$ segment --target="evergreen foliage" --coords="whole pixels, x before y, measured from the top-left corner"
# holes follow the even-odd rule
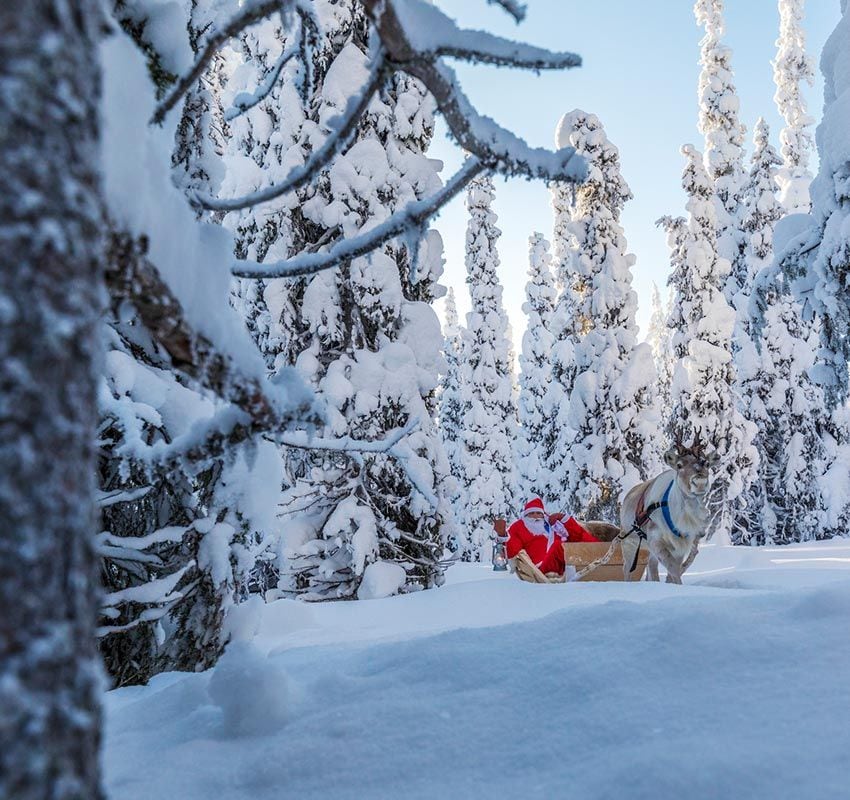
[[[819,486],[826,458],[820,423],[824,401],[822,390],[812,382],[811,372],[816,363],[817,333],[811,322],[805,320],[801,304],[795,300],[784,277],[762,296],[763,322],[759,327],[746,320],[739,364],[743,408],[758,430],[755,442],[759,457],[758,477],[745,492],[740,514],[736,516],[733,540],[753,544],[803,542],[822,536],[825,529],[825,512]],[[743,223],[749,237],[748,248],[750,275],[742,292],[747,308],[755,274],[770,266],[773,256],[773,229],[784,212],[777,196],[776,169],[783,163],[769,143],[769,129],[760,119],[755,134],[753,161],[747,189],[747,209]]]
[[[728,538],[735,504],[755,476],[757,454],[752,444],[755,433],[754,426],[743,418],[738,410],[733,391],[737,379],[731,351],[731,340],[735,322],[735,313],[725,298],[722,288],[730,270],[729,262],[717,255],[715,246],[717,225],[713,183],[706,172],[700,153],[690,144],[682,148],[687,161],[683,177],[683,186],[688,196],[688,222],[682,245],[683,258],[680,271],[672,277],[676,293],[674,318],[679,317],[684,325],[674,344],[677,353],[685,352],[676,365],[673,381],[673,438],[689,445],[698,440],[705,450],[718,456],[719,462],[713,473],[708,500],[715,524]]]
[[[446,372],[439,398],[439,429],[454,484],[450,495],[459,537],[466,529],[465,468],[466,460],[463,427],[467,408],[468,390],[465,380],[465,330],[460,326],[453,287],[449,287],[445,300],[444,351],[446,363]],[[461,548],[460,540],[455,540],[452,549],[456,550]]]
[[[468,502],[463,557],[468,560],[480,560],[487,557],[486,544],[492,533],[492,523],[495,518],[511,518],[515,508],[515,473],[513,459],[513,446],[517,433],[517,417],[510,327],[503,305],[503,292],[497,273],[499,262],[497,243],[501,233],[492,207],[494,192],[492,179],[487,174],[470,182],[466,201],[469,214],[466,237],[466,269],[472,309],[466,318],[470,347],[465,350],[465,379],[468,385],[468,401],[463,427],[464,447],[467,461],[464,472]]]
[[[355,597],[368,567],[380,561],[404,568],[403,590],[432,587],[442,582],[441,557],[449,534],[444,481],[450,471],[434,422],[441,344],[439,324],[430,303],[443,291],[437,282],[442,270],[441,243],[437,234],[422,232],[421,238],[413,237],[314,277],[305,286],[300,315],[308,331],[307,344],[295,364],[324,402],[328,420],[324,435],[370,441],[384,439],[389,432],[415,425],[391,453],[350,454],[307,451],[285,502],[283,522],[287,535],[282,566],[282,590],[310,600]],[[354,144],[334,161],[303,200],[301,210],[313,235],[305,251],[334,229],[349,237],[382,221],[400,207],[439,188],[434,165],[423,154],[433,133],[433,102],[415,79],[397,75],[368,107]],[[325,8],[324,37],[316,62],[316,87],[304,127],[313,148],[320,146],[326,134],[328,120],[341,113],[348,94],[343,88],[363,84],[367,76],[366,22],[361,5],[347,0]]]
[[[732,50],[722,42],[725,29],[723,0],[696,0],[694,10],[698,24],[706,29],[701,43],[699,89],[699,126],[705,140],[705,167],[712,182],[718,208],[715,217],[717,247],[719,255],[730,262],[730,274],[724,289],[727,301],[734,305],[734,298],[740,290],[747,270],[745,252],[745,237],[741,230],[741,215],[744,175],[744,138],[746,131],[739,118],[740,102],[735,88],[731,62]]]
[[[609,141],[597,116],[578,110],[566,114],[559,123],[558,141],[562,146],[569,143],[590,162],[590,178],[576,189],[569,230],[573,238],[572,329],[576,339],[572,358],[576,373],[567,408],[558,411],[559,436],[555,447],[564,457],[561,470],[551,475],[556,484],[567,488],[573,513],[584,518],[617,521],[620,496],[646,476],[653,463],[651,442],[656,438],[658,418],[653,400],[655,376],[651,348],[636,343],[635,315],[638,301],[631,285],[634,256],[628,253],[626,240],[619,222],[622,208],[632,195],[621,175],[618,149]]]
[[[552,485],[546,464],[548,455],[555,446],[556,433],[547,399],[552,376],[551,357],[554,340],[550,330],[557,294],[551,269],[550,245],[539,232],[529,237],[529,279],[526,285],[526,302],[522,305],[527,321],[519,359],[520,367],[519,417],[520,429],[517,444],[516,462],[522,498],[538,496],[554,502],[558,496],[557,487]]]
[[[806,103],[802,93],[802,84],[814,85],[814,64],[806,49],[806,38],[803,23],[805,0],[779,0],[780,32],[776,42],[777,54],[773,64],[776,89],[774,99],[785,124],[780,133],[782,166],[777,175],[781,201],[786,213],[808,213],[810,209],[809,189],[812,179],[809,162],[814,146],[814,138],[811,132],[814,120],[808,113]]]

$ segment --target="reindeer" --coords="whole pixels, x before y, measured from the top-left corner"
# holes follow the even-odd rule
[[[650,554],[647,569],[647,579],[659,581],[658,566],[659,562],[667,569],[667,583],[681,584],[683,574],[696,556],[700,539],[706,535],[710,515],[704,501],[709,487],[709,469],[717,463],[717,453],[705,454],[698,434],[692,446],[686,448],[679,437],[664,457],[664,461],[671,469],[653,479],[637,485],[627,493],[621,506],[621,526],[624,532],[633,531],[622,540],[624,579],[629,581],[631,567],[644,534]]]

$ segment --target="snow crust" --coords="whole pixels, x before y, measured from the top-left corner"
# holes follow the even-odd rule
[[[380,600],[312,605],[282,599],[266,607],[254,642],[231,647],[215,671],[159,675],[149,686],[120,689],[107,694],[106,783],[112,797],[251,800],[333,798],[553,798],[670,797],[839,798],[845,796],[848,765],[845,737],[850,691],[841,666],[850,658],[846,621],[850,612],[850,539],[766,549],[705,546],[681,587],[644,583],[529,585],[480,565],[455,565],[441,589]],[[551,742],[552,755],[541,758],[541,742]]]

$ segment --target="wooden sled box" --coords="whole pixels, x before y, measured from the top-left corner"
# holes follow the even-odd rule
[[[605,555],[610,546],[610,542],[588,543],[581,542],[573,543],[566,542],[564,548],[566,565],[574,567],[578,572],[597,559]],[[597,567],[580,580],[586,581],[624,581],[622,549],[618,546],[608,563]],[[631,581],[641,580],[650,554],[645,542],[641,547],[637,565],[630,577]]]

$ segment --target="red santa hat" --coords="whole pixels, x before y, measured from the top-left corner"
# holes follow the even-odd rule
[[[540,498],[533,498],[525,504],[522,514],[523,517],[532,512],[537,512],[545,514],[545,510],[543,502]]]

